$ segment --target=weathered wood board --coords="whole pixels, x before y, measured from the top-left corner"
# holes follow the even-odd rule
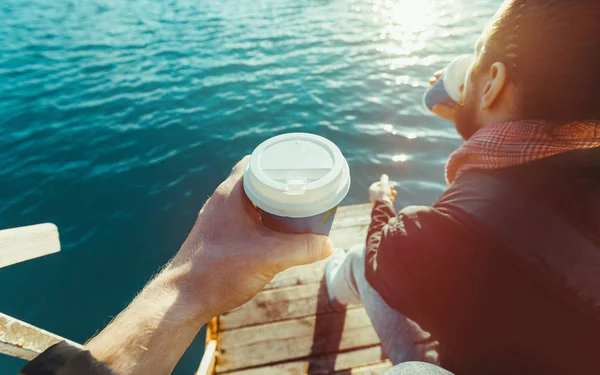
[[[49,347],[61,341],[67,340],[59,336],[4,314],[0,313],[0,353],[28,360],[32,359],[44,351]],[[81,346],[70,341],[69,341],[72,345]]]

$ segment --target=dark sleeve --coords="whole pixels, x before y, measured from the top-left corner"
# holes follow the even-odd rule
[[[371,213],[371,220],[367,235],[367,241],[366,246],[367,250],[367,254],[372,254],[376,253],[380,243],[383,229],[390,219],[396,216],[396,213],[392,203],[387,201],[376,201]]]
[[[87,351],[74,346],[64,341],[52,346],[32,360],[21,370],[20,374],[25,375],[119,375],[110,369],[105,363],[98,361]]]
[[[425,329],[433,332],[447,321],[452,313],[460,313],[460,304],[459,297],[463,296],[478,271],[470,267],[478,263],[476,259],[482,252],[472,233],[456,213],[440,207],[411,206],[404,209],[395,217],[382,226],[380,218],[370,225],[374,233],[369,232],[365,271],[368,282],[390,306],[418,323]],[[384,212],[390,209],[381,207]]]

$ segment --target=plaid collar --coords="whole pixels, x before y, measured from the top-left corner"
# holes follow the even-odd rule
[[[482,128],[454,152],[452,153],[446,166],[446,181],[451,184],[466,171],[473,169],[497,169],[521,165],[533,161],[571,151],[600,147],[600,121],[573,122],[560,127],[550,136],[547,131],[546,122],[542,121],[526,120],[524,121],[512,121],[495,124]]]

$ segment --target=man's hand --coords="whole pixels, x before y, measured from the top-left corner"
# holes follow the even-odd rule
[[[451,107],[444,105],[436,105],[431,109],[434,113],[443,118],[454,122],[454,117],[455,109]],[[434,73],[433,77],[429,81],[430,87],[434,85],[442,74],[444,73],[444,68]]]
[[[290,267],[314,262],[328,257],[332,251],[332,244],[326,236],[311,234],[286,234],[276,232],[262,225],[256,209],[244,192],[242,178],[249,156],[235,166],[229,178],[220,185],[201,211],[198,220],[181,249],[171,263],[171,267],[183,267],[190,270],[189,293],[202,300],[204,310],[208,309],[212,315],[218,315],[241,305],[253,298],[278,273]]]
[[[379,182],[376,182],[371,185],[369,189],[369,193],[370,201],[374,203],[376,201],[388,201],[393,203],[397,194],[394,186],[390,184],[388,175],[383,174]]]
[[[239,306],[251,299],[279,272],[292,266],[310,263],[326,258],[332,251],[332,245],[327,237],[313,234],[300,234],[296,235],[277,233],[263,226],[259,219],[257,211],[245,195],[242,184],[243,170],[249,158],[245,158],[233,170],[229,178],[221,184],[202,209],[190,234],[175,257],[109,325],[86,345],[95,358],[105,362],[121,375],[142,374],[169,374],[203,325],[212,317]]]

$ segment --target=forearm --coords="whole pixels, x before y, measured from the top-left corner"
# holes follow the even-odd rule
[[[202,305],[199,297],[189,290],[190,271],[187,266],[175,267],[169,266],[147,285],[131,304],[112,321],[108,327],[86,345],[95,358],[106,363],[121,375],[134,374],[167,374],[171,372],[202,326],[211,318],[211,314]]]

